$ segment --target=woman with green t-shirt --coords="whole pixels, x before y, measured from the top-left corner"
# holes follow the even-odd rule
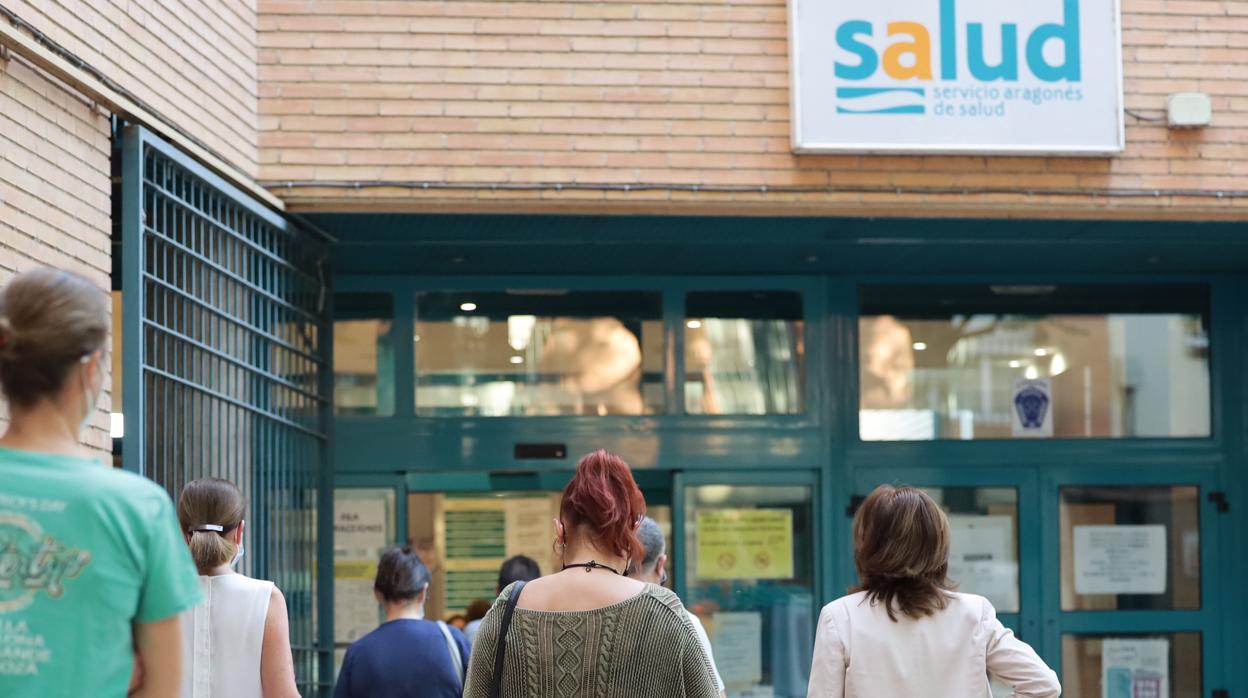
[[[109,317],[105,291],[73,273],[44,268],[21,273],[0,291],[0,384],[11,416],[7,432],[0,440],[0,696],[7,698],[74,696],[173,698],[179,693],[181,650],[179,613],[201,601],[199,582],[167,494],[152,481],[104,466],[80,441],[84,429],[98,413],[97,403],[104,390]],[[135,659],[141,660],[142,673],[135,672]]]

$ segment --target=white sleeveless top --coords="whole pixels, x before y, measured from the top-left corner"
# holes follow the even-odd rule
[[[264,629],[273,586],[271,582],[252,579],[240,574],[199,577],[205,600],[202,605],[182,613],[183,659],[181,698],[263,698],[260,670]]]

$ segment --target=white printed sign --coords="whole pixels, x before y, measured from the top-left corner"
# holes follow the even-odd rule
[[[1105,639],[1102,643],[1102,676],[1103,698],[1161,698],[1170,696],[1169,683],[1169,641],[1165,639]]]
[[[731,689],[742,689],[757,686],[762,678],[762,616],[756,612],[723,612],[713,614],[713,636],[712,649],[725,686]]]
[[[341,643],[353,642],[378,626],[380,609],[374,596],[373,589],[378,560],[385,548],[390,545],[389,518],[388,513],[393,507],[393,490],[372,491],[339,489],[335,491],[334,512],[334,627],[335,641]]]
[[[1018,584],[1018,564],[1015,553],[1013,517],[997,515],[982,516],[953,514],[948,517],[950,524],[950,547],[948,577],[959,585],[960,591],[978,594],[987,598],[999,612],[1014,613],[1019,611]]]
[[[1051,438],[1053,434],[1053,403],[1051,382],[1049,378],[1021,379],[1015,382],[1011,406],[1012,418],[1012,433],[1014,437],[1029,438]]]
[[[382,499],[368,499],[348,498],[339,496],[334,499],[334,549],[352,556],[357,557],[371,558],[388,544],[386,529],[387,502]]]
[[[1032,0],[1026,3],[985,0],[790,0],[794,148],[799,152],[865,152],[1057,154],[1081,155],[1118,153],[1124,148],[1120,14],[1118,0]]]
[[[1077,594],[1163,594],[1167,587],[1167,533],[1165,525],[1088,525],[1073,527],[1074,557],[1074,585]]]

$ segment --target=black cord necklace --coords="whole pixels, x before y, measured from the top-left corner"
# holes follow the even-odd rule
[[[561,571],[573,568],[584,568],[586,573],[590,572],[594,569],[603,569],[609,571],[618,576],[628,576],[626,571],[622,573],[611,567],[597,562],[593,559],[585,563],[578,563],[564,564]]]

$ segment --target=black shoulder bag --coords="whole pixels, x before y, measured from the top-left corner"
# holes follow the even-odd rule
[[[525,581],[517,581],[513,587],[506,605],[496,645],[492,682],[490,694],[491,698],[500,698],[503,675],[504,661],[507,635],[518,599],[525,585]]]

